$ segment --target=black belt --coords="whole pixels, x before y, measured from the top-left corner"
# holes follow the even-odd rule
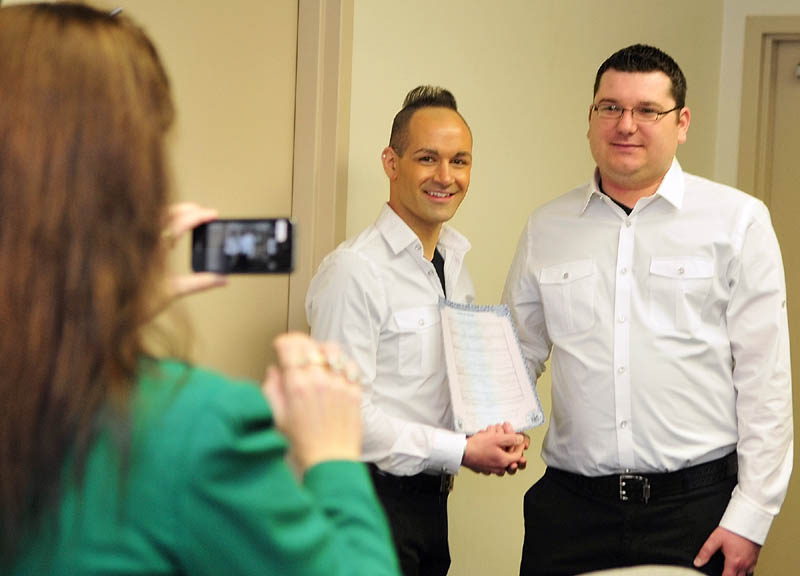
[[[436,495],[447,494],[452,490],[454,482],[454,476],[449,474],[437,475],[426,474],[422,473],[410,476],[399,476],[380,470],[377,466],[372,463],[368,463],[368,467],[372,478],[375,485],[404,492],[418,494],[432,494]]]
[[[650,500],[686,493],[692,490],[712,485],[737,475],[738,469],[737,454],[735,451],[719,459],[676,471],[664,473],[627,473],[595,477],[585,476],[550,467],[546,469],[545,475],[567,487],[598,497],[604,497],[621,501],[640,502],[646,503]]]

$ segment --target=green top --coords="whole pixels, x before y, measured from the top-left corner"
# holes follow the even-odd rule
[[[133,405],[132,441],[128,464],[122,469],[119,453],[108,429],[101,434],[90,452],[81,489],[69,482],[63,494],[56,522],[49,521],[24,548],[11,575],[114,575],[118,574],[261,575],[399,575],[387,524],[363,464],[346,461],[323,462],[309,469],[299,485],[285,460],[287,441],[274,427],[269,408],[259,388],[251,383],[234,383],[218,375],[173,361],[146,362]]]

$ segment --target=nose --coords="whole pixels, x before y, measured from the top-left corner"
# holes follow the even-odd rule
[[[454,180],[452,169],[449,162],[443,161],[438,164],[434,176],[435,181],[439,184],[447,186],[447,185],[451,184]]]
[[[638,125],[634,119],[633,115],[633,111],[629,109],[624,109],[622,115],[618,120],[616,126],[618,131],[624,133],[634,133],[638,129]]]

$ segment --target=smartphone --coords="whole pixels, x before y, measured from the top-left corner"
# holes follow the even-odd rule
[[[288,218],[266,218],[264,219],[220,219],[195,227],[192,236],[192,270],[197,271],[207,271],[223,274],[273,274],[290,273],[293,269],[294,258],[293,251],[293,223]]]

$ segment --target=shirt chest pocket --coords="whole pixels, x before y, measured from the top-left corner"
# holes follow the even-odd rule
[[[559,264],[542,269],[539,274],[539,285],[544,307],[546,324],[551,338],[559,336],[583,332],[593,327],[595,323],[595,313],[594,306],[597,278],[594,260],[588,259]]]
[[[426,376],[437,370],[444,365],[444,359],[441,329],[441,319],[438,306],[423,306],[396,311],[393,315],[394,327],[397,333],[397,345],[398,373],[407,376]]]
[[[651,261],[649,279],[649,311],[651,320],[657,327],[668,330],[693,331],[699,326],[702,320],[703,305],[709,293],[714,273],[713,259],[704,257],[681,257],[659,258],[654,257]]]

